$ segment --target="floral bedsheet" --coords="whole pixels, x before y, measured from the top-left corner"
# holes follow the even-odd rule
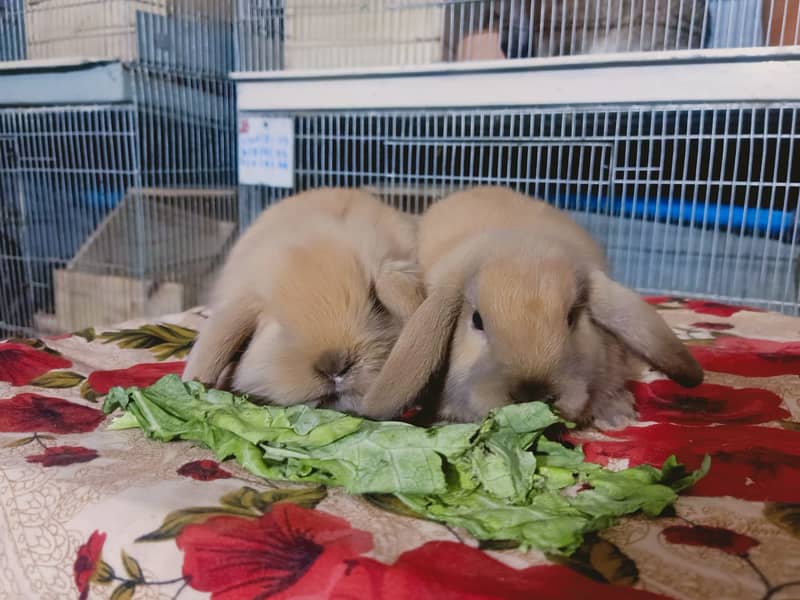
[[[674,511],[655,519],[635,516],[592,538],[569,560],[519,550],[509,543],[482,544],[461,531],[415,518],[384,497],[352,497],[339,490],[262,481],[232,464],[215,462],[209,451],[188,443],[163,444],[146,440],[139,431],[109,432],[99,402],[112,386],[148,385],[168,373],[179,373],[204,315],[200,309],[149,323],[133,322],[109,331],[88,330],[48,339],[20,339],[0,342],[0,599],[110,598],[123,599],[378,598],[426,598],[761,599],[800,599],[800,319],[708,302],[650,298],[708,371],[706,384],[688,392],[650,372],[631,385],[642,421],[619,432],[581,432],[577,437],[589,459],[610,465],[659,464],[673,452],[690,467],[697,467],[706,452],[712,456],[711,473],[678,501]]]

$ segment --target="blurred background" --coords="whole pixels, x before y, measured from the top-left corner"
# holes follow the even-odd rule
[[[451,190],[484,182],[507,185],[571,211],[606,246],[616,278],[645,293],[701,297],[800,314],[800,260],[797,246],[800,138],[800,0],[0,0],[0,337],[64,332],[186,310],[202,303],[228,248],[262,209],[294,192],[325,185],[367,187],[401,209],[418,212]]]

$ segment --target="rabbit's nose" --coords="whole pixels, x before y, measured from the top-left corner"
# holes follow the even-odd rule
[[[512,389],[511,396],[512,400],[516,403],[522,403],[536,401],[545,401],[553,395],[553,389],[547,382],[539,380],[523,380]]]
[[[347,354],[339,351],[326,351],[320,355],[314,366],[315,371],[324,377],[333,381],[340,381],[352,367],[353,363]]]

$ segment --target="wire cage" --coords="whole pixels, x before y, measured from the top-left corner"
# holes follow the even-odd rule
[[[797,73],[796,62],[779,76],[781,95],[761,77],[768,94],[714,93],[715,79],[700,77],[676,91],[647,96],[640,91],[672,86],[672,61],[683,56],[701,65],[721,52],[744,57],[742,65],[730,65],[728,81],[745,80],[800,46],[800,16],[796,0],[0,0],[0,335],[62,331],[185,309],[203,301],[209,281],[230,245],[262,209],[292,192],[324,185],[366,186],[403,210],[418,212],[450,190],[479,183],[503,183],[571,211],[607,247],[616,277],[644,292],[697,295],[800,313],[797,237],[800,175],[795,154],[800,98],[788,83]],[[417,94],[437,78],[440,92],[472,64],[513,75],[533,68],[554,73],[546,85],[510,84],[508,98],[488,101],[492,85],[479,73],[455,104],[429,103]],[[652,58],[649,78],[621,85],[613,72],[595,88],[614,92],[571,99],[562,85],[601,64],[645,63]],[[68,56],[116,65],[116,97],[88,98],[77,79],[58,79]],[[285,97],[284,86],[311,80],[304,94],[288,94],[292,101],[263,108],[239,96],[240,119],[236,119],[237,84],[228,79],[229,72],[278,74],[262,96]],[[266,179],[263,163],[251,168],[253,130],[276,124],[282,157]],[[50,73],[37,84],[7,74],[26,65]],[[403,90],[370,80],[376,72],[409,83]],[[401,106],[373,101],[382,94],[409,97]],[[324,86],[349,70],[356,74],[337,88]],[[344,84],[358,90],[344,94],[350,103],[335,102]],[[63,92],[57,101],[42,92],[43,86]]]
[[[225,0],[0,0],[0,241],[0,337],[41,332],[62,332],[184,310],[201,302],[210,277],[237,232],[237,212],[235,162],[235,90],[227,75],[234,65],[234,1]]]
[[[664,76],[665,59],[655,58],[632,71],[631,63],[610,65],[603,58],[576,71],[573,64],[520,66],[514,74],[486,66],[483,71],[437,72],[326,76],[239,75],[240,124],[254,130],[259,120],[274,128],[284,120],[290,127],[292,160],[283,173],[249,171],[253,134],[240,134],[241,217],[248,220],[289,192],[326,185],[368,187],[402,210],[418,213],[450,191],[479,184],[506,185],[569,211],[606,247],[615,278],[645,293],[706,298],[758,306],[795,314],[800,313],[800,262],[799,233],[800,167],[796,148],[800,139],[800,101],[755,99],[759,89],[776,77],[762,66],[778,62],[775,55],[748,63],[725,57],[710,71],[689,57],[670,71],[678,89],[654,91],[650,83]],[[427,89],[422,109],[415,98],[401,98],[401,90],[413,86],[416,76]],[[786,73],[798,73],[798,55],[794,52],[785,63]],[[774,93],[780,99],[797,87],[788,82]],[[690,83],[704,77],[713,85],[699,91]],[[290,98],[311,98],[293,111]],[[566,76],[572,84],[545,93]],[[750,87],[743,86],[739,77],[752,78]],[[734,90],[740,96],[734,101],[724,99]]]
[[[292,70],[429,64],[434,63],[651,51],[797,45],[800,41],[800,16],[795,0],[357,0],[240,0],[236,31],[238,71]]]
[[[318,114],[268,113],[268,118],[291,117],[294,123],[296,165],[293,191],[327,185],[370,188],[401,210],[417,213],[451,190],[479,184],[503,184],[568,210],[606,247],[616,277],[643,292],[707,297],[797,313],[800,306],[800,270],[798,266],[798,198],[800,190],[800,164],[793,149],[800,138],[800,102],[778,106],[748,103],[723,105],[589,106],[582,108],[394,111],[376,114],[365,111]],[[243,214],[251,218],[288,192],[280,187],[243,187]]]
[[[150,73],[133,73],[137,92],[129,104],[0,108],[0,212],[3,216],[0,228],[0,326],[5,334],[74,331],[92,324],[106,324],[184,310],[201,302],[206,284],[235,234],[237,224],[233,141],[229,132],[234,128],[230,83],[219,81],[181,83]],[[178,98],[194,106],[194,114],[169,102]]]
[[[147,68],[224,77],[232,70],[235,0],[0,0],[0,60],[41,60],[71,58],[112,59],[137,64]]]
[[[616,278],[645,293],[699,296],[796,313],[800,312],[800,267],[797,247],[799,164],[794,148],[800,132],[797,116],[800,89],[786,86],[777,94],[761,93],[774,81],[764,76],[780,53],[795,53],[800,45],[800,3],[795,0],[372,0],[242,0],[237,18],[240,126],[239,159],[242,224],[289,192],[325,185],[366,186],[403,210],[419,212],[451,190],[478,184],[504,184],[571,211],[607,249]],[[260,121],[289,130],[291,160],[280,174],[273,165],[257,174],[258,143],[275,151],[277,137],[247,132]],[[674,62],[700,66],[676,86]],[[778,78],[799,76],[796,61]],[[643,64],[641,80],[624,71]],[[721,55],[729,62],[719,70],[712,65]],[[762,87],[742,85],[754,74]],[[505,97],[491,90],[499,78]],[[526,68],[541,76],[526,80]]]

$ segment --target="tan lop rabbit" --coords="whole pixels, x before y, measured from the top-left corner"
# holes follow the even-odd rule
[[[697,386],[703,379],[702,369],[653,308],[632,291],[611,280],[606,273],[606,261],[598,244],[565,213],[543,202],[500,187],[481,187],[458,192],[432,206],[419,223],[418,261],[425,278],[428,296],[410,319],[359,412],[373,418],[390,418],[421,397],[438,375],[444,379],[438,415],[446,420],[469,421],[480,419],[492,409],[513,402],[548,400],[569,420],[612,427],[635,415],[631,396],[624,387],[638,357],[684,386]]]
[[[215,284],[210,303],[212,312],[188,358],[183,378],[217,386],[232,373],[232,388],[280,405],[305,403],[349,410],[360,401],[382,366],[407,319],[422,302],[424,289],[414,266],[416,223],[411,217],[398,212],[365,191],[345,189],[319,189],[292,196],[267,209],[235,244]],[[234,370],[232,366],[236,354],[250,340]]]

